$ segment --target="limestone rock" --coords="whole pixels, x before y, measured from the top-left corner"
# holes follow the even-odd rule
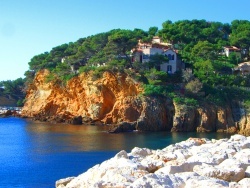
[[[204,165],[200,165],[194,166],[193,171],[202,176],[211,177],[218,179],[221,179],[229,182],[232,181],[238,181],[244,178],[245,176],[245,172],[243,168],[237,168],[231,169],[227,168],[220,168],[209,165],[202,164]]]
[[[128,159],[128,155],[126,151],[124,150],[121,151],[115,155],[115,158],[119,159],[122,158]]]
[[[132,149],[131,154],[133,156],[142,157],[142,158],[152,154],[152,151],[150,149],[146,148],[140,148],[136,147]]]
[[[160,175],[152,174],[148,174],[138,179],[134,182],[133,183],[130,187],[133,188],[150,187],[168,188],[179,187],[181,188],[184,187],[185,183],[184,182],[181,178],[169,175],[163,175],[165,174]]]
[[[57,181],[56,182],[55,186],[59,188],[61,188],[66,187],[69,182],[75,178],[76,177],[67,177],[69,178],[61,179]]]
[[[249,137],[243,137],[239,135],[235,135],[228,139],[213,140],[192,138],[182,142],[171,145],[161,150],[152,150],[145,148],[140,148],[136,147],[129,153],[123,150],[118,153],[112,158],[104,162],[89,169],[89,170],[75,178],[63,179],[56,183],[56,187],[98,187],[102,188],[111,187],[128,187],[132,188],[151,187],[168,188],[195,187],[201,188],[205,187],[209,188],[214,187],[232,187],[230,188],[248,187],[250,181],[249,174],[250,150],[249,145],[245,144],[250,140]]]
[[[245,172],[245,176],[246,178],[250,178],[250,166],[248,166]]]
[[[230,188],[250,188],[250,178],[245,178],[243,179],[237,183],[235,182],[231,182],[229,185]]]

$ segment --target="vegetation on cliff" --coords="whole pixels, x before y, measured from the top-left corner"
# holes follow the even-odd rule
[[[210,22],[203,20],[183,20],[178,22],[165,21],[160,30],[156,27],[150,27],[148,31],[137,29],[132,30],[116,29],[77,40],[76,42],[72,42],[55,47],[50,51],[34,56],[29,63],[29,70],[25,72],[25,77],[26,83],[32,83],[34,77],[37,72],[42,69],[47,69],[51,72],[47,79],[48,82],[53,80],[59,83],[63,86],[68,80],[82,72],[93,71],[93,79],[100,78],[105,71],[118,72],[125,72],[135,79],[135,80],[144,84],[145,91],[144,95],[159,95],[169,97],[178,102],[183,102],[195,106],[202,100],[206,100],[218,105],[223,105],[229,100],[236,99],[240,99],[244,101],[246,105],[249,104],[249,93],[246,89],[250,86],[250,75],[232,74],[232,68],[239,63],[249,59],[250,35],[250,22],[247,20],[235,20],[230,23]],[[158,36],[165,42],[171,43],[172,47],[186,64],[186,70],[173,74],[169,74],[165,72],[159,71],[159,66],[163,61],[168,61],[166,57],[159,55],[152,56],[148,63],[132,62],[130,57],[131,49],[135,48],[139,39],[144,42],[150,42],[153,36]],[[229,57],[221,54],[223,46],[227,46],[232,45],[236,46],[242,50],[242,56],[240,59],[235,53],[231,53]]]

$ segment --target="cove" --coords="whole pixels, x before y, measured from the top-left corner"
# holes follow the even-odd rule
[[[96,164],[100,163],[112,157],[121,150],[125,150],[129,152],[135,147],[155,149],[161,149],[171,144],[185,140],[191,137],[220,139],[225,137],[229,138],[230,134],[218,133],[197,133],[193,132],[185,133],[155,132],[135,132],[115,134],[111,134],[107,133],[108,127],[104,126],[78,125],[58,124],[54,124],[35,122],[25,119],[11,117],[9,118],[0,118],[0,163],[1,167],[0,172],[0,183],[1,187],[55,187],[55,180],[71,176],[77,176]]]

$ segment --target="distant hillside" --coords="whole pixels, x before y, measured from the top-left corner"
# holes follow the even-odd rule
[[[12,80],[2,81],[0,83],[0,106],[22,106],[25,97],[25,93],[24,89],[25,85],[25,79],[21,78],[18,78],[18,79],[11,81]]]
[[[17,101],[19,101],[11,97],[5,96],[0,96],[0,106],[16,106],[17,105]]]

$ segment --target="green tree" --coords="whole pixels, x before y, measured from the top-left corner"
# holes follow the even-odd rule
[[[160,70],[160,66],[161,64],[169,62],[168,57],[165,56],[157,53],[158,54],[152,55],[150,57],[149,62],[146,63],[146,65],[149,69],[154,68],[158,70]]]
[[[151,69],[148,71],[147,71],[145,75],[148,80],[149,84],[154,85],[161,85],[166,83],[167,81],[168,76],[166,72],[162,71],[158,71],[157,69],[153,68]]]
[[[48,54],[50,53],[46,52],[45,53],[37,55],[32,58],[28,64],[29,64],[30,71],[31,70],[32,70],[36,72],[36,71],[46,68],[46,64],[47,64],[46,58],[50,55]]]
[[[240,64],[241,58],[239,58],[239,56],[235,53],[230,53],[228,58],[228,62],[234,65],[238,65],[239,62]]]
[[[126,61],[129,65],[131,68],[131,62],[130,53],[131,49],[135,47],[136,46],[138,42],[136,38],[135,39],[134,34],[132,31],[128,30],[121,30],[114,33],[108,37],[108,42],[104,50],[105,50],[106,54],[109,58],[109,60],[111,60],[118,57],[124,57]]]
[[[150,27],[148,31],[148,34],[151,36],[155,36],[158,30],[158,27]]]
[[[232,32],[230,36],[230,41],[231,45],[234,45],[241,48],[242,49],[244,49],[246,53],[244,54],[247,56],[249,56],[250,40],[250,21],[246,20],[235,20],[231,22]]]
[[[0,83],[0,87],[3,87],[4,89],[3,93],[6,94],[14,96],[23,96],[24,94],[24,90],[23,92],[24,87],[25,79],[21,78],[17,78],[19,79],[13,80],[1,81]]]
[[[217,52],[215,50],[214,45],[210,43],[207,41],[199,41],[193,48],[191,53],[192,59],[197,61],[197,60],[201,59],[202,60],[212,60],[216,59]]]
[[[195,67],[194,72],[195,76],[199,78],[199,80],[201,80],[203,82],[207,83],[211,83],[211,80],[213,80],[214,74],[214,68],[212,62],[209,60],[205,60],[207,61],[198,61],[194,63],[194,69]],[[212,82],[213,84],[213,81]]]

